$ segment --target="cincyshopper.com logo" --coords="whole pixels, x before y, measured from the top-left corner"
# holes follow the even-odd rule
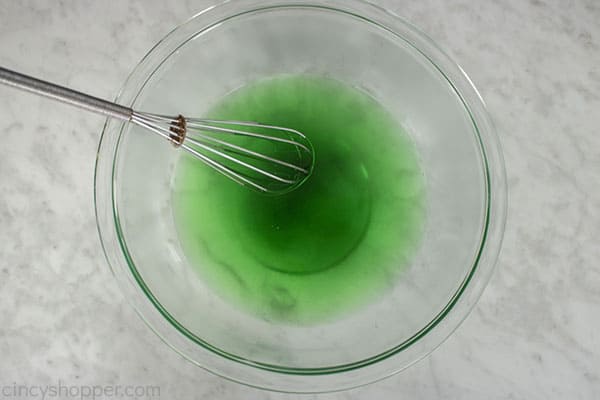
[[[123,399],[158,399],[160,396],[160,387],[155,385],[69,385],[60,380],[56,384],[48,385],[37,385],[19,384],[15,382],[11,385],[4,385],[0,383],[0,399],[61,399],[98,400],[118,398]]]

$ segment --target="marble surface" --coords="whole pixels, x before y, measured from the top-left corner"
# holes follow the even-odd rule
[[[397,12],[424,30],[452,54],[472,78],[486,100],[504,146],[510,193],[506,236],[497,271],[474,312],[441,349],[405,372],[367,387],[341,393],[301,397],[309,399],[600,399],[600,152],[600,3],[596,0],[418,1],[381,0],[376,2]],[[138,318],[118,290],[103,257],[95,227],[92,184],[95,153],[103,119],[0,86],[0,385],[69,383],[105,385],[148,384],[161,386],[161,399],[291,399],[297,396],[268,393],[225,381],[191,365],[165,346]],[[24,1],[0,0],[0,64],[109,98],[115,95],[129,71],[151,46],[178,23],[210,4],[211,0],[167,2],[134,0],[106,2],[88,0]]]

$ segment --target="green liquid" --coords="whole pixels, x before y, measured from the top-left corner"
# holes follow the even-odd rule
[[[259,194],[230,181],[191,157],[183,157],[178,166],[173,195],[176,223],[184,251],[203,279],[223,298],[240,308],[266,319],[300,323],[310,323],[343,315],[377,298],[393,285],[418,243],[424,216],[423,178],[413,144],[394,118],[379,104],[363,92],[330,79],[303,75],[291,75],[257,82],[242,88],[225,97],[208,113],[211,118],[227,120],[247,120],[293,128],[305,133],[315,148],[315,166],[312,176],[299,188],[288,194],[272,197]]]

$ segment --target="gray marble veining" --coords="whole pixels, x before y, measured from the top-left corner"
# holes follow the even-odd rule
[[[478,86],[493,115],[504,147],[510,195],[505,242],[497,270],[476,309],[456,333],[435,353],[400,375],[360,389],[336,394],[301,397],[308,399],[593,399],[600,397],[600,212],[600,4],[595,0],[510,0],[501,2],[376,0],[421,28],[454,56]],[[297,396],[267,393],[228,382],[191,365],[160,342],[124,300],[106,266],[95,230],[92,187],[94,159],[103,119],[5,88],[0,89],[0,384],[51,384],[59,380],[73,384],[160,384],[162,399],[291,399]],[[211,0],[181,1],[175,5],[156,0],[110,2],[64,0],[60,2],[0,0],[0,64],[108,98],[113,98],[128,72],[154,43],[189,16],[210,4]]]

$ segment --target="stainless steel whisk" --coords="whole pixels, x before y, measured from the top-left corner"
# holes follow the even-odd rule
[[[311,173],[314,162],[314,155],[312,145],[304,135],[295,129],[251,122],[188,118],[181,116],[167,116],[135,111],[130,108],[47,82],[0,67],[0,83],[11,86],[85,109],[109,117],[127,121],[144,128],[166,139],[176,146],[181,148],[217,171],[240,184],[267,194],[282,194],[290,191],[302,184]]]

